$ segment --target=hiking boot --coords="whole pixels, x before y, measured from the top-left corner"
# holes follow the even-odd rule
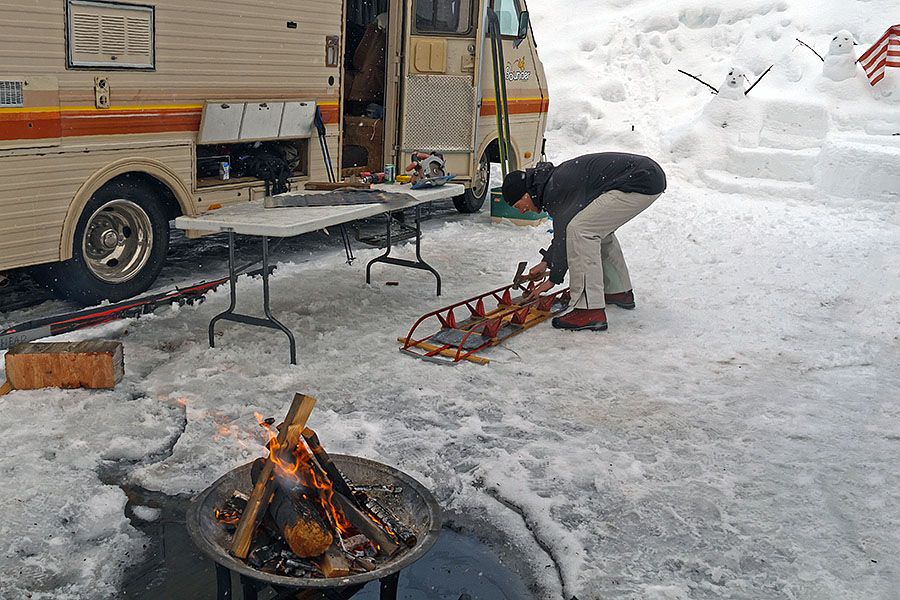
[[[580,330],[606,330],[608,326],[604,309],[575,309],[561,317],[557,317],[552,320],[552,326],[557,329]]]
[[[612,294],[604,294],[606,304],[613,304],[624,309],[634,309],[635,306],[633,290],[627,290],[629,291]]]

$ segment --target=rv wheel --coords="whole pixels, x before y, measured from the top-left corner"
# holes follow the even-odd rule
[[[490,163],[486,154],[484,154],[479,162],[478,168],[473,179],[471,187],[466,189],[462,195],[453,198],[454,205],[459,212],[464,213],[474,213],[481,209],[488,194],[490,178]]]
[[[105,299],[113,302],[128,298],[147,290],[158,275],[164,263],[169,237],[168,220],[164,209],[147,188],[135,182],[117,181],[108,184],[95,193],[85,207],[78,222],[75,232],[72,259],[49,265],[41,279],[61,295],[85,304],[94,304]]]

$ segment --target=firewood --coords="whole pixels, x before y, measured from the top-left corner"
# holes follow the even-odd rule
[[[274,491],[273,474],[275,463],[275,451],[272,450],[253,489],[249,500],[236,529],[230,549],[231,553],[237,557],[242,559],[246,558],[249,552],[253,535],[260,519],[265,513]],[[291,425],[299,425],[302,430],[316,402],[314,398],[296,393],[285,420],[285,425],[279,432],[272,448],[283,448],[288,437]]]
[[[0,396],[2,396],[8,393],[12,390],[12,387],[9,381],[7,379],[0,387]]]
[[[337,540],[335,540],[330,547],[326,550],[321,559],[321,565],[323,573],[326,578],[344,577],[350,574],[350,564],[342,549],[341,549]]]
[[[314,430],[305,427],[302,434],[316,461],[327,475],[335,491],[341,494],[346,498],[352,501],[359,509],[363,506],[357,501],[344,476],[334,464],[330,457],[322,446]]]
[[[371,540],[376,546],[380,552],[390,557],[397,553],[400,547],[383,528],[356,507],[350,500],[346,498],[340,493],[336,492],[332,498],[332,502],[335,503],[350,523],[359,531]]]
[[[287,489],[276,484],[276,491],[268,509],[288,545],[297,556],[304,558],[321,555],[331,546],[334,536],[330,533],[329,528],[322,520],[313,504],[297,489]]]
[[[274,479],[275,483],[272,498],[262,524],[279,535],[287,542],[293,553],[302,558],[306,558],[321,555],[331,545],[333,538],[330,527],[323,521],[316,507],[311,499],[316,493],[284,475],[277,469]],[[267,460],[259,457],[251,466],[251,482],[256,484]]]
[[[35,389],[48,387],[73,388],[113,388],[122,378],[124,374],[123,346],[121,342],[108,342],[88,341],[86,342],[59,342],[21,343],[10,349],[5,355],[6,373],[10,387],[16,389]]]
[[[401,521],[387,508],[372,497],[365,494],[365,509],[382,523],[400,540],[408,547],[414,547],[417,543],[417,537],[415,533]]]

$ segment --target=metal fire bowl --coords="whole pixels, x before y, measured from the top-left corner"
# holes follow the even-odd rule
[[[187,528],[196,546],[217,563],[234,572],[271,585],[295,588],[340,588],[362,584],[391,575],[407,567],[426,554],[437,540],[442,524],[440,506],[429,491],[412,477],[392,467],[359,457],[332,454],[331,458],[343,474],[357,486],[397,485],[403,489],[399,494],[367,492],[390,510],[417,534],[418,542],[412,549],[401,545],[401,549],[391,561],[370,572],[339,578],[309,578],[284,576],[264,573],[228,553],[233,535],[226,531],[225,525],[215,518],[215,510],[222,507],[236,489],[249,494],[253,488],[250,475],[251,463],[239,467],[226,474],[193,499],[187,514]]]

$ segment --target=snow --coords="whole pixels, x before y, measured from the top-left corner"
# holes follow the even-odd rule
[[[836,31],[847,30],[866,49],[897,19],[895,2],[743,1],[606,1],[572,27],[572,5],[549,0],[529,7],[552,93],[546,148],[555,163],[588,151],[615,150],[649,154],[668,172],[669,189],[653,206],[618,232],[637,290],[635,311],[609,308],[609,331],[571,333],[540,326],[486,353],[492,364],[443,367],[400,355],[396,340],[423,313],[507,283],[520,259],[534,262],[550,238],[546,227],[491,226],[488,213],[428,222],[422,255],[443,275],[444,295],[435,299],[431,274],[377,264],[371,287],[364,284],[365,263],[379,252],[357,248],[358,261],[348,268],[340,249],[287,244],[274,252],[272,311],[298,336],[299,366],[288,365],[286,339],[280,332],[220,323],[215,348],[207,347],[206,324],[229,304],[227,289],[214,291],[202,305],[173,308],[56,338],[122,340],[127,374],[114,391],[17,390],[0,399],[0,493],[5,505],[0,527],[0,599],[110,598],[147,542],[127,517],[121,482],[171,494],[196,494],[228,470],[263,454],[265,436],[253,413],[282,418],[295,391],[319,399],[309,422],[330,452],[359,455],[399,467],[432,489],[443,506],[497,543],[500,552],[532,573],[539,598],[746,599],[896,598],[900,584],[900,475],[895,463],[900,451],[900,194],[900,72],[871,89],[862,73],[841,82],[824,76],[822,61],[795,41],[799,38],[824,54]],[[718,88],[734,66],[753,82],[772,64],[773,68],[745,98],[718,97],[677,70],[682,68]],[[237,287],[248,312],[261,305],[260,281],[244,276]],[[222,261],[206,263],[184,279],[220,276]],[[11,323],[32,316],[21,310],[3,315]],[[131,507],[138,519],[153,519],[153,513]],[[414,247],[404,245],[398,255],[413,258]]]

